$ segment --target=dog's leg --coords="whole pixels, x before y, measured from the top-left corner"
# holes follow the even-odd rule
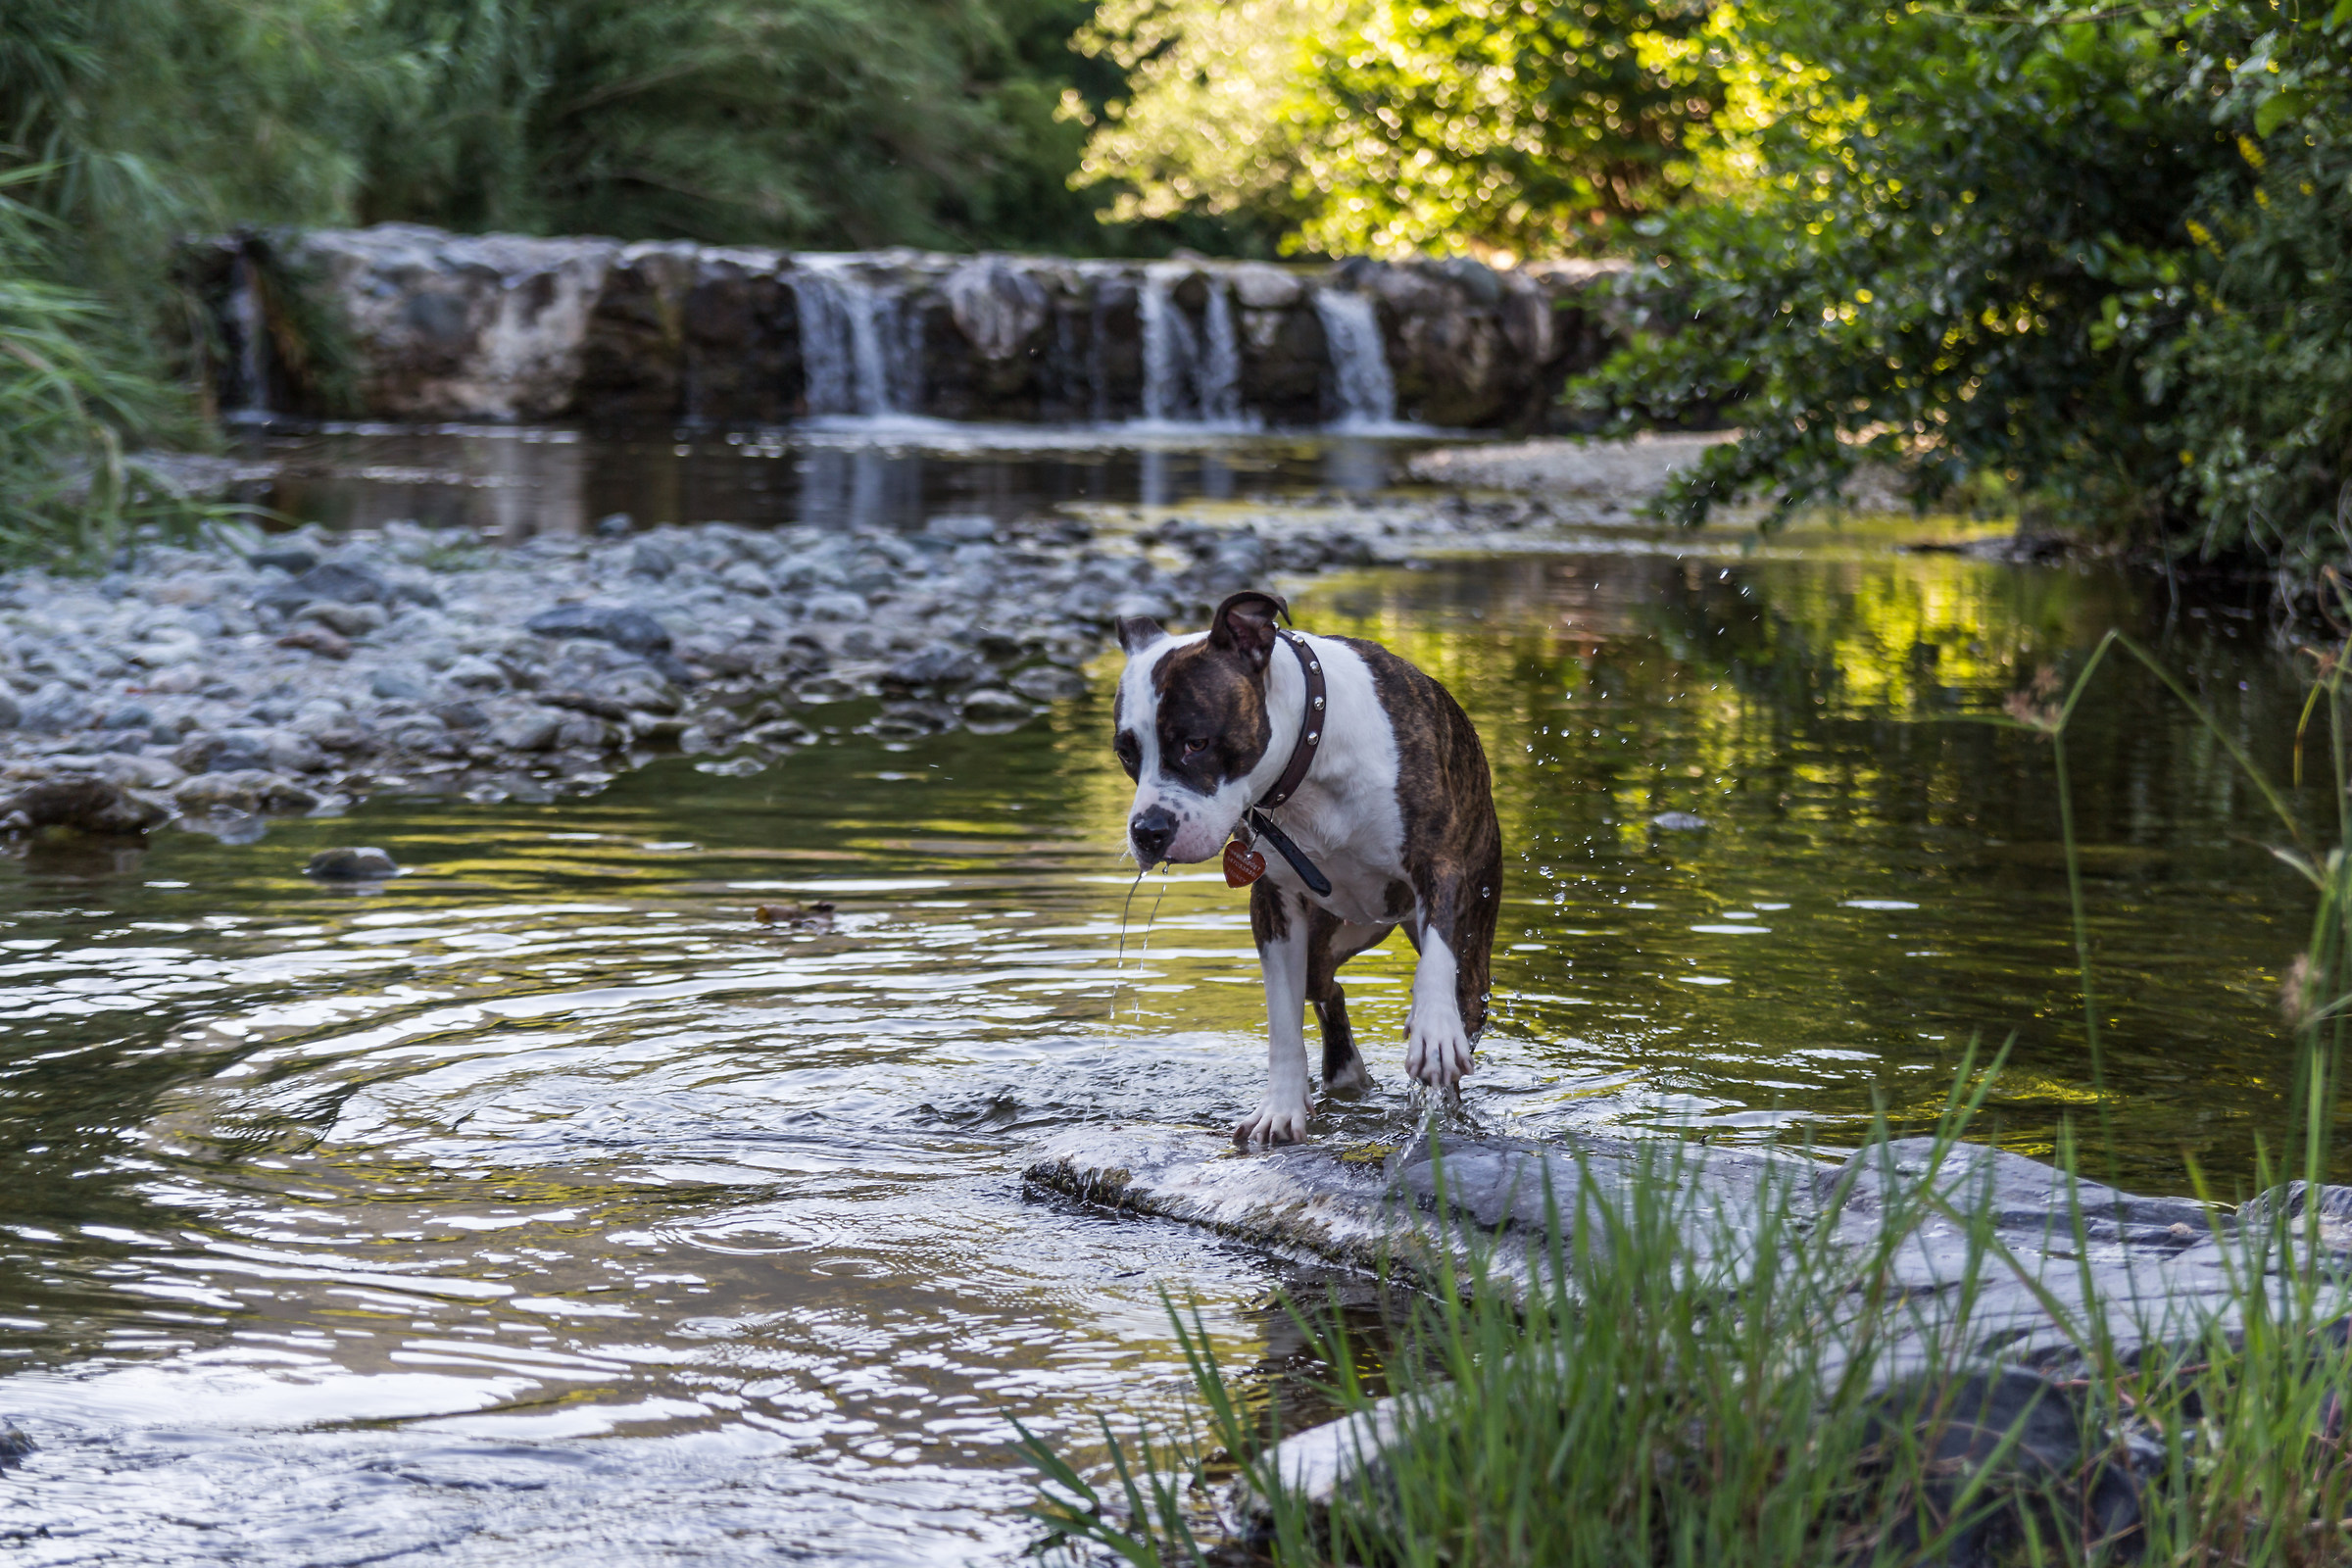
[[[1235,1129],[1236,1144],[1299,1142],[1305,1138],[1310,1109],[1308,1070],[1303,1026],[1310,936],[1308,921],[1285,907],[1284,896],[1264,879],[1252,886],[1250,905],[1252,929],[1260,958],[1268,1011],[1269,1084],[1260,1105]]]
[[[1339,965],[1383,941],[1394,926],[1347,924],[1327,910],[1312,909],[1306,994],[1319,1021],[1323,1047],[1323,1083],[1328,1093],[1353,1094],[1372,1088],[1373,1081],[1356,1048],[1347,1010],[1345,991],[1336,978]]]
[[[1413,1079],[1438,1089],[1450,1090],[1471,1070],[1474,1038],[1485,1019],[1492,942],[1499,897],[1499,846],[1491,863],[1471,867],[1440,866],[1422,898],[1419,949],[1408,1022],[1407,1072]]]

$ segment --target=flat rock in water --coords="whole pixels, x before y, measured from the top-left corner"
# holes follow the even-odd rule
[[[1886,1248],[1886,1271],[1914,1302],[1910,1344],[1881,1348],[1878,1376],[1901,1377],[1931,1364],[1929,1335],[1984,1358],[2056,1367],[2078,1354],[2073,1334],[2051,1309],[2081,1324],[2095,1303],[2119,1348],[2185,1340],[2233,1315],[2230,1278],[2237,1243],[2199,1202],[2132,1196],[2002,1151],[1910,1139],[1870,1146],[1837,1164],[1775,1151],[1579,1137],[1554,1141],[1427,1134],[1401,1149],[1308,1144],[1244,1154],[1215,1132],[1153,1126],[1077,1128],[1039,1147],[1024,1171],[1030,1185],[1120,1210],[1204,1226],[1227,1236],[1357,1268],[1396,1268],[1428,1282],[1442,1263],[1484,1250],[1503,1284],[1520,1289],[1544,1269],[1552,1215],[1564,1234],[1601,1243],[1603,1211],[1632,1214],[1638,1201],[1671,1217],[1692,1267],[1717,1266],[1735,1280],[1775,1264],[1770,1249],[1755,1246],[1761,1216],[1777,1206],[1856,1252]],[[1920,1195],[1930,1192],[1952,1212],[1987,1215],[2004,1263]],[[2322,1246],[2352,1252],[2352,1227],[2322,1227]],[[2319,1206],[2352,1212],[2352,1190],[2325,1189]],[[2267,1211],[2250,1204],[2248,1223],[2267,1223]]]
[[[2044,1422],[2077,1419],[2069,1392],[2086,1361],[2079,1335],[2103,1330],[2119,1356],[2236,1329],[2243,1290],[2231,1278],[2261,1256],[2272,1272],[2257,1286],[2282,1304],[2294,1274],[2316,1262],[2341,1273],[2352,1256],[2352,1188],[2281,1189],[2240,1208],[2233,1227],[2198,1201],[2134,1196],[2006,1152],[1918,1138],[1872,1144],[1837,1164],[1777,1151],[1579,1137],[1545,1140],[1424,1133],[1405,1146],[1308,1144],[1245,1154],[1214,1131],[1158,1126],[1076,1128],[1038,1147],[1024,1172],[1030,1186],[1120,1211],[1190,1223],[1283,1252],[1435,1284],[1475,1252],[1504,1290],[1525,1290],[1548,1269],[1554,1232],[1601,1256],[1616,1225],[1663,1217],[1682,1239],[1684,1264],[1710,1290],[1734,1289],[1786,1262],[1790,1237],[1759,1246],[1758,1225],[1776,1210],[1861,1264],[1845,1297],[1823,1301],[1822,1371],[1835,1376],[1852,1344],[1872,1346],[1871,1379],[1894,1410],[1905,1388],[1928,1376],[1981,1392],[1987,1411],[2045,1411]],[[1403,1395],[1284,1440],[1270,1460],[1292,1493],[1316,1507],[1380,1457],[1420,1395]],[[2085,1477],[2082,1505],[2113,1524],[2137,1516],[2128,1477]],[[1869,1311],[1865,1276],[1900,1295],[1900,1312]],[[1264,1504],[1244,1486],[1235,1496],[1240,1518],[1264,1525]],[[2318,1212],[2321,1260],[2309,1256],[2305,1213]],[[1988,1228],[1973,1236],[1957,1214]]]

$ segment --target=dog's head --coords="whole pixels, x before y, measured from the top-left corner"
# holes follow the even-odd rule
[[[1217,608],[1207,631],[1177,638],[1147,617],[1123,619],[1118,630],[1128,657],[1114,710],[1114,751],[1137,788],[1128,822],[1128,847],[1140,865],[1205,860],[1218,853],[1252,798],[1248,779],[1265,758],[1272,738],[1266,696],[1266,668],[1277,640],[1276,619],[1286,609],[1283,600],[1255,590],[1233,594]]]

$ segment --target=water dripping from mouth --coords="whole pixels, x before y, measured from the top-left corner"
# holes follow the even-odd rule
[[[1109,1022],[1114,1032],[1116,1027],[1119,981],[1124,974],[1124,956],[1134,898],[1150,868],[1139,864],[1137,877],[1128,890],[1122,905],[1117,951],[1114,960],[1113,982],[1110,993]],[[1138,956],[1139,975],[1148,955],[1152,928],[1164,898],[1167,884],[1164,876],[1165,862],[1159,862],[1164,875],[1155,892],[1154,901],[1148,913]],[[1139,1027],[1142,1020],[1141,991],[1136,994],[1136,1017]]]

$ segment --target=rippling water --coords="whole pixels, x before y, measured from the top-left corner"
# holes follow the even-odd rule
[[[1007,1416],[1086,1449],[1098,1415],[1120,1427],[1169,1415],[1186,1385],[1158,1296],[1196,1297],[1223,1355],[1306,1400],[1298,1346],[1270,1300],[1292,1266],[1174,1226],[1108,1220],[1020,1190],[1027,1142],[1080,1118],[1228,1125],[1256,1098],[1263,1019],[1243,897],[1195,872],[1133,882],[1111,856],[1127,787],[1106,751],[1107,665],[1097,691],[1011,735],[889,744],[857,734],[858,707],[817,710],[845,734],[748,778],[661,762],[583,804],[372,803],[345,820],[292,822],[244,847],[169,834],[142,853],[42,843],[0,876],[0,1147],[8,1193],[0,1234],[0,1412],[36,1446],[0,1483],[0,1537],[25,1562],[738,1561],[1012,1561],[1034,1541]],[[2120,577],[1900,556],[1835,540],[1801,549],[1680,556],[1631,544],[1329,582],[1300,597],[1302,623],[1386,639],[1451,683],[1488,738],[1510,850],[1494,1024],[1466,1106],[1489,1125],[1599,1125],[1852,1142],[1877,1102],[1913,1117],[1938,1104],[1972,1034],[2018,1039],[1998,1129],[2028,1151],[2098,1104],[2076,988],[2046,742],[1955,718],[1995,710],[2044,664],[2069,669],[2110,625],[2148,631],[2265,760],[2284,772],[2299,692],[2253,623],[2213,608],[2171,620]],[[2288,1056],[2271,1002],[2308,912],[2249,794],[2147,678],[2118,671],[2073,751],[2109,1039],[2103,1086],[2129,1180],[2175,1187],[2191,1155],[2229,1187],[2280,1117]],[[1350,1003],[1382,1089],[1317,1126],[1326,1137],[1390,1135],[1412,1118],[1398,1064],[1409,954],[1400,942],[1350,967]],[[354,841],[386,846],[414,874],[361,893],[311,885],[296,873],[312,849]],[[758,906],[832,901],[824,929],[760,924]]]

